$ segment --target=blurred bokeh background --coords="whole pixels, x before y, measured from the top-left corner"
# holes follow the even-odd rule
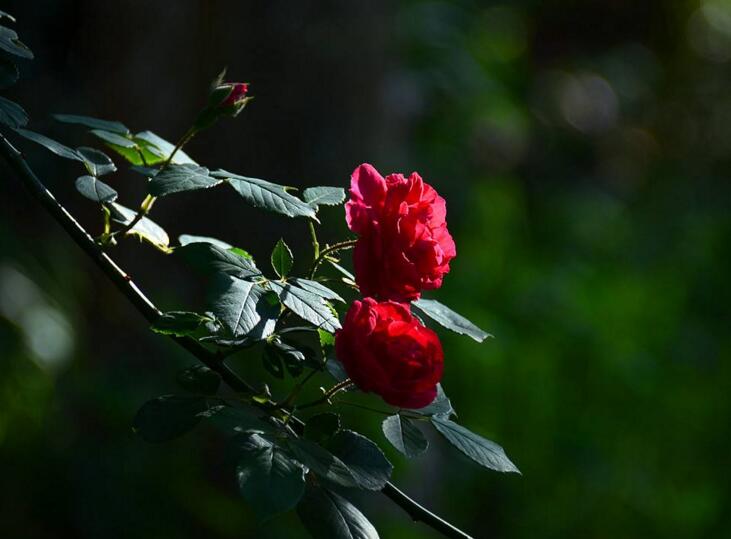
[[[436,438],[426,456],[409,463],[385,445],[376,416],[361,417],[362,429],[382,444],[397,467],[396,479],[408,493],[479,538],[719,538],[731,533],[731,316],[731,236],[729,168],[731,152],[731,1],[399,1],[337,2],[6,0],[1,7],[18,17],[17,31],[37,56],[22,66],[22,81],[8,94],[30,111],[32,128],[71,145],[94,143],[81,129],[52,122],[52,112],[78,113],[122,121],[135,130],[151,129],[169,140],[179,137],[205,99],[208,82],[226,65],[231,79],[250,81],[256,99],[236,121],[224,121],[186,148],[200,163],[296,186],[347,185],[352,168],[367,160],[384,172],[417,170],[445,196],[459,254],[442,289],[431,295],[469,317],[496,336],[484,344],[441,332],[448,357],[444,385],[465,425],[503,445],[525,475],[508,477],[476,467]],[[293,514],[259,527],[238,495],[220,434],[205,427],[171,444],[149,446],[131,434],[131,418],[146,399],[175,390],[174,372],[192,361],[165,339],[149,333],[144,321],[31,198],[3,163],[0,186],[0,530],[4,537],[290,538],[305,536]],[[174,236],[184,233],[218,236],[265,260],[278,237],[284,236],[302,261],[307,257],[306,224],[257,211],[223,190],[167,198],[155,206],[154,218]],[[112,254],[164,309],[196,308],[201,286],[181,263],[133,241]],[[78,167],[26,142],[20,142],[32,166],[62,201],[94,232],[99,232],[99,210],[73,192]],[[357,501],[385,538],[437,537],[376,494]],[[110,180],[126,205],[136,205],[145,191],[139,176],[124,171]],[[345,236],[342,208],[325,211],[326,241]],[[238,367],[259,374],[258,359],[240,358]]]

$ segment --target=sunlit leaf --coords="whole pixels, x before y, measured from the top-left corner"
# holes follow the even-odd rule
[[[220,184],[223,180],[209,176],[207,168],[189,164],[183,164],[179,165],[171,164],[166,167],[152,178],[148,185],[149,194],[159,197],[175,193],[210,188]]]
[[[192,335],[207,323],[214,322],[212,317],[193,312],[181,311],[170,311],[162,314],[152,325],[150,329],[156,333],[168,335],[183,336]]]
[[[259,179],[246,177],[230,173],[222,170],[218,170],[210,174],[216,177],[226,179],[239,194],[252,206],[283,214],[292,217],[301,216],[315,218],[316,214],[314,208],[286,191],[285,186]]]
[[[214,238],[202,236],[199,236],[184,234],[179,236],[178,240],[181,246],[185,246],[194,243],[208,243],[213,245],[221,249],[225,250],[229,250],[233,247],[231,245],[223,241]]]
[[[442,416],[432,416],[431,422],[439,433],[443,435],[445,439],[467,456],[479,464],[487,468],[502,472],[513,472],[520,473],[517,467],[507,457],[502,447],[470,431],[464,427]]]
[[[345,201],[345,192],[343,188],[337,187],[329,187],[323,186],[321,187],[316,187],[308,188],[303,191],[303,198],[308,204],[316,208],[320,205],[333,206],[341,204]]]
[[[169,244],[169,237],[166,231],[152,220],[146,217],[144,217],[127,233],[137,236],[146,241],[164,250],[168,250]],[[130,224],[138,213],[117,203],[114,203],[109,206],[112,210],[112,216],[114,220],[124,225]]]
[[[79,147],[76,151],[81,156],[88,171],[92,175],[98,177],[116,171],[117,169],[111,158],[102,152],[93,148],[83,147]]]
[[[110,203],[117,199],[118,194],[115,190],[95,177],[93,176],[86,175],[78,178],[75,183],[75,186],[78,192],[85,197],[95,202],[104,203]]]
[[[385,419],[382,424],[382,428],[384,435],[391,444],[401,453],[410,458],[418,456],[425,452],[428,448],[428,441],[423,434],[414,421],[406,417],[396,414]]]
[[[22,58],[31,59],[34,57],[32,51],[23,43],[19,40],[16,32],[4,26],[0,26],[0,48],[8,53]]]
[[[78,152],[50,138],[35,132],[24,129],[17,129],[15,131],[27,139],[43,146],[55,154],[64,158],[83,162],[84,160],[83,156]]]
[[[209,242],[190,242],[184,246],[175,250],[176,254],[182,255],[184,259],[195,267],[204,272],[223,273],[241,279],[260,276],[261,272],[256,267],[251,257],[243,256],[231,249],[226,249]]]
[[[287,276],[293,265],[294,259],[293,255],[288,245],[284,241],[283,239],[279,239],[271,254],[271,263],[273,268],[277,275],[283,278]]]
[[[344,303],[344,299],[339,295],[319,282],[300,278],[295,278],[290,281],[296,286],[323,298],[327,300],[332,300],[342,302]]]
[[[317,327],[328,331],[333,332],[341,327],[340,323],[336,315],[324,299],[320,296],[289,283],[280,283],[276,281],[271,281],[270,286],[279,297],[281,302],[299,316]]]
[[[167,160],[174,149],[175,145],[167,141],[161,137],[150,131],[143,131],[135,135],[134,139],[138,144],[142,144],[146,143],[147,148],[154,148],[160,151],[155,152],[157,157],[156,162],[148,161],[148,164],[155,164],[162,161]],[[194,165],[198,164],[183,151],[180,148],[175,154],[171,162],[173,164],[190,164]]]
[[[478,342],[481,342],[491,335],[482,330],[467,319],[435,300],[421,298],[421,299],[412,302],[412,305],[444,327],[459,334],[466,335]]]
[[[434,400],[427,406],[413,411],[419,414],[427,416],[438,415],[447,418],[456,413],[448,397],[447,397],[441,384],[437,384],[437,394]]]
[[[54,114],[53,117],[58,121],[65,123],[76,124],[84,126],[92,129],[115,133],[123,135],[128,135],[130,132],[128,128],[121,122],[104,120],[86,116],[65,114]]]
[[[214,294],[211,310],[224,325],[236,337],[248,336],[255,339],[264,339],[273,333],[279,310],[278,305],[274,304],[266,297],[268,292],[258,284],[240,279],[226,278],[221,278]]]

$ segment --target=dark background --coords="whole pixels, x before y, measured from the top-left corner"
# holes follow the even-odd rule
[[[73,146],[94,143],[81,128],[53,123],[50,114],[61,111],[121,120],[135,130],[151,129],[171,141],[180,136],[204,101],[208,83],[224,65],[231,79],[249,81],[255,100],[236,121],[223,121],[185,149],[202,164],[297,186],[346,185],[353,167],[367,160],[384,172],[417,170],[446,197],[458,254],[442,289],[432,294],[496,335],[484,344],[442,332],[447,358],[444,384],[464,424],[503,445],[525,475],[505,476],[479,468],[435,438],[428,454],[410,463],[386,447],[405,491],[479,538],[723,537],[731,530],[730,479],[729,325],[731,92],[731,4],[724,1],[518,1],[508,2],[58,1],[4,1],[37,60],[22,64],[22,81],[6,95],[21,102],[32,117],[30,127]],[[290,538],[304,535],[293,513],[260,527],[238,495],[219,433],[205,427],[171,444],[150,446],[135,438],[129,427],[135,411],[148,398],[175,390],[174,372],[192,361],[171,343],[149,333],[143,320],[35,203],[3,164],[0,185],[0,531],[4,537]],[[265,260],[280,235],[293,245],[302,270],[308,254],[305,223],[251,209],[229,191],[213,191],[160,200],[152,216],[174,236],[183,233],[217,236]],[[180,262],[130,240],[112,254],[164,309],[200,307],[201,286]],[[20,140],[33,169],[94,234],[99,232],[99,212],[72,189],[79,167]],[[436,537],[377,494],[358,501],[385,538]],[[124,171],[110,180],[127,206],[139,204],[145,189],[140,176]],[[325,211],[326,241],[345,237],[342,208]],[[383,445],[376,417],[367,416],[361,427]]]

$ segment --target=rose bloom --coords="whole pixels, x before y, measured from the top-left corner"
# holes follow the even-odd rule
[[[431,403],[437,395],[436,387],[442,376],[443,368],[443,349],[436,333],[422,325],[411,313],[408,306],[392,301],[378,302],[370,297],[360,301],[354,301],[347,314],[341,330],[336,333],[335,342],[336,353],[351,380],[363,391],[377,393],[389,404],[403,408],[421,408]]]
[[[391,174],[384,179],[371,164],[361,164],[353,173],[351,179],[350,200],[346,205],[346,218],[349,228],[360,236],[354,250],[354,263],[357,282],[364,296],[403,301],[418,299],[422,290],[440,288],[443,278],[450,268],[449,263],[456,255],[455,244],[447,229],[445,200],[415,172],[407,178],[401,174]]]

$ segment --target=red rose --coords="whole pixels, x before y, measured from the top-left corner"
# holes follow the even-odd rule
[[[336,333],[335,342],[336,353],[351,380],[363,391],[377,393],[389,404],[404,408],[420,408],[432,403],[437,393],[436,385],[442,377],[443,367],[443,351],[436,333],[422,325],[411,313],[407,305],[389,301],[379,303],[370,297],[360,301],[354,301],[347,314],[341,330]]]
[[[354,171],[351,178],[350,200],[346,205],[346,218],[349,228],[360,236],[354,251],[354,263],[357,282],[363,295],[385,300],[410,301],[418,298],[422,290],[440,288],[444,274],[449,272],[449,263],[456,255],[455,244],[447,229],[445,200],[415,172],[408,179],[401,174],[391,174],[384,179],[371,164],[362,164]]]
[[[236,106],[245,98],[248,91],[248,83],[225,83],[218,88],[231,88],[230,92],[228,96],[221,104],[222,107]]]

